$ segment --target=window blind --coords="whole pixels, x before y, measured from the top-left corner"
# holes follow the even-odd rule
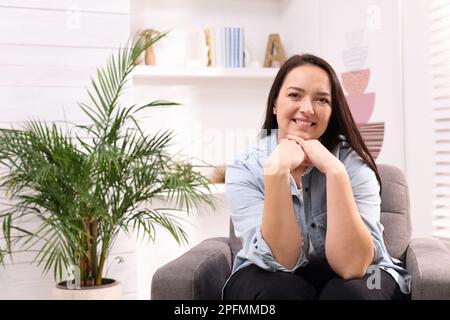
[[[436,0],[431,2],[430,9],[430,51],[432,82],[432,108],[434,149],[433,196],[433,235],[450,241],[450,0]]]

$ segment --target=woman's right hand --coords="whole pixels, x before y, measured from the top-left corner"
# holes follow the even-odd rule
[[[287,169],[290,171],[292,171],[300,165],[305,159],[305,154],[302,148],[299,144],[292,140],[286,139],[280,139],[279,143],[272,153],[268,158],[265,163],[264,170],[264,175],[269,175],[276,174],[282,171]]]

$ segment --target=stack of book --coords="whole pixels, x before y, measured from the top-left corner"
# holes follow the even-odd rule
[[[218,67],[237,68],[244,67],[244,32],[243,28],[237,27],[225,27],[223,28],[209,28],[205,29],[206,42],[208,49],[208,66],[213,67]]]

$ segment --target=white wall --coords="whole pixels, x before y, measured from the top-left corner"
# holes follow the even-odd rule
[[[431,86],[431,76],[429,60],[429,9],[431,0],[411,1],[403,0],[403,88],[405,119],[405,139],[406,153],[405,157],[407,178],[409,186],[411,206],[412,227],[414,236],[430,236],[432,232],[432,218],[433,156]]]
[[[69,0],[13,1],[3,0],[0,9],[0,95],[2,100],[0,122],[0,127],[20,126],[23,121],[34,118],[56,121],[67,120],[81,122],[87,120],[77,106],[76,102],[86,102],[86,88],[97,66],[104,64],[107,58],[117,47],[128,39],[130,27],[129,18],[129,1],[122,0],[108,1]],[[0,299],[48,299],[54,284],[52,271],[47,276],[42,275],[42,268],[30,264],[33,254],[16,254],[14,258],[14,265],[10,260],[4,268],[0,268]],[[137,289],[135,242],[121,236],[109,260],[109,275],[122,281],[125,297],[136,297]],[[117,264],[112,262],[117,255],[123,256],[126,261],[122,264]],[[6,200],[1,195],[1,202]]]
[[[320,46],[321,42],[320,33],[321,24],[320,19],[321,17],[319,9],[320,1],[317,0],[313,1],[284,0],[280,2],[282,10],[281,12],[282,36],[282,41],[288,57],[294,54],[310,53],[312,54],[321,55]]]

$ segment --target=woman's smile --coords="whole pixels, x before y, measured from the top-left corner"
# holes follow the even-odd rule
[[[309,130],[313,127],[315,126],[315,122],[311,122],[310,120],[306,120],[294,119],[291,121],[293,122],[296,129],[301,130]]]

